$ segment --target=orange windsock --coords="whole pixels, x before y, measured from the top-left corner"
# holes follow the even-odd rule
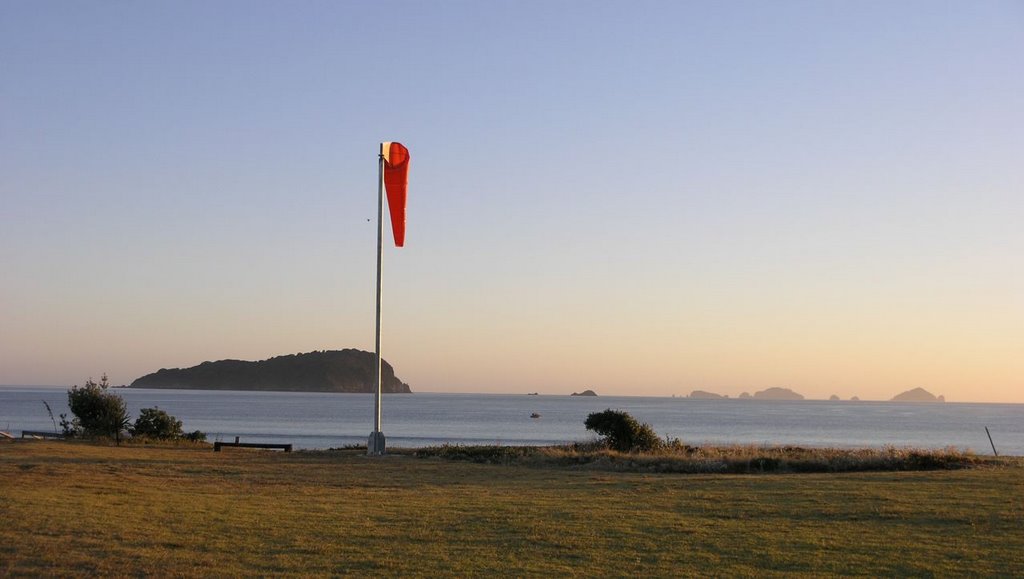
[[[408,149],[398,142],[384,142],[381,147],[384,163],[384,182],[386,190],[395,243],[398,248],[404,246],[406,223],[406,214],[408,175],[410,157]]]

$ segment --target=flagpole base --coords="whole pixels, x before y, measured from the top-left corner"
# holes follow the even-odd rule
[[[385,453],[385,437],[382,431],[375,431],[369,435],[368,442],[368,449],[367,456],[383,456]]]

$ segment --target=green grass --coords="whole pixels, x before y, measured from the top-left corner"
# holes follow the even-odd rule
[[[560,466],[508,466],[398,455],[372,459],[357,451],[279,453],[262,451],[213,453],[207,446],[109,446],[78,442],[20,441],[0,445],[0,576],[91,575],[244,575],[459,576],[508,575],[606,576],[807,575],[1024,575],[1024,468],[1018,458],[968,469],[829,474],[670,474],[622,472]]]

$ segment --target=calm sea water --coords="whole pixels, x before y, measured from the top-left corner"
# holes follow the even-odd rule
[[[984,429],[988,426],[1000,454],[1024,456],[1024,404],[928,404],[873,402],[711,400],[641,397],[587,397],[421,393],[383,396],[383,430],[391,447],[418,447],[445,443],[471,444],[541,445],[594,439],[582,424],[589,413],[610,408],[624,410],[652,426],[657,432],[690,443],[741,443],[849,447],[879,447],[887,445],[929,448],[955,447],[989,455],[992,450]],[[186,431],[202,430],[210,441],[240,438],[244,441],[292,443],[298,448],[326,448],[365,443],[373,423],[373,395],[358,394],[116,389],[136,417],[140,408],[157,406],[182,420]],[[48,402],[58,422],[60,413],[68,413],[66,389],[38,387],[0,387],[0,429],[18,436],[22,430],[54,430],[43,401]]]

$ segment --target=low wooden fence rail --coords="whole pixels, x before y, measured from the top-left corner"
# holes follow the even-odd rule
[[[39,431],[23,430],[21,438],[64,438],[63,434],[54,432],[46,431]]]
[[[220,452],[222,447],[258,448],[265,449],[277,449],[282,450],[285,452],[291,452],[293,445],[289,444],[259,443],[247,443],[239,442],[238,438],[233,442],[214,442],[214,452]]]

